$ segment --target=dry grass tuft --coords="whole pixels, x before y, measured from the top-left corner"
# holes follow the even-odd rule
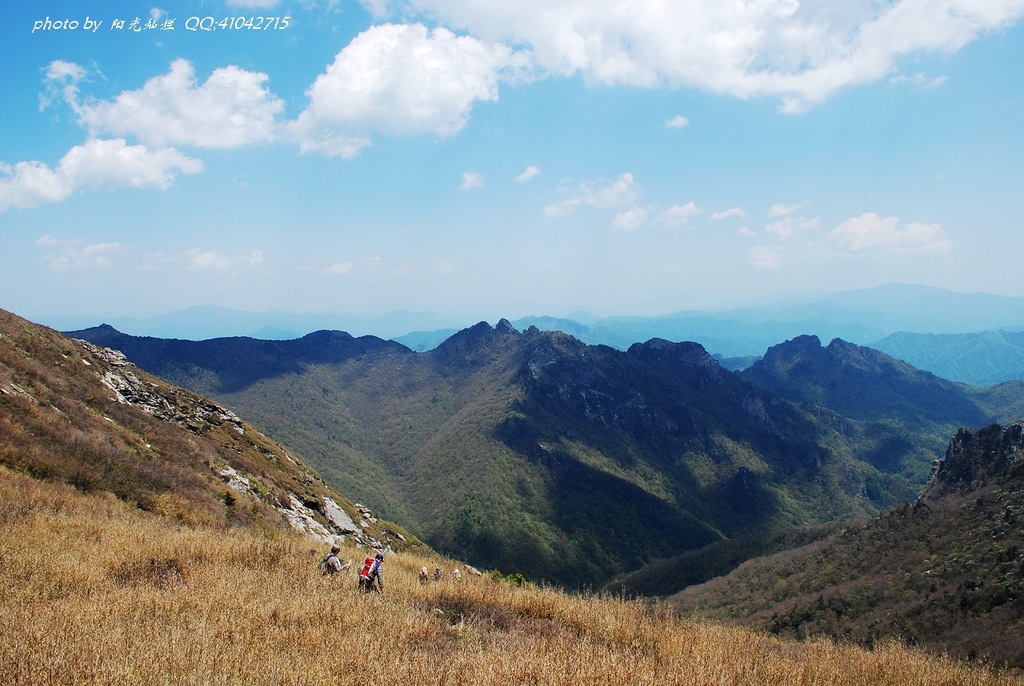
[[[952,662],[892,642],[870,652],[821,640],[798,643],[708,622],[675,618],[657,606],[600,596],[571,596],[549,588],[519,588],[478,577],[419,584],[416,571],[423,565],[450,570],[452,562],[408,554],[387,557],[385,597],[363,595],[356,590],[355,571],[324,579],[314,569],[322,551],[306,539],[269,530],[186,527],[173,519],[142,512],[108,495],[84,495],[65,485],[49,484],[0,468],[0,683],[30,686],[58,683],[123,684],[308,684],[373,682],[380,686],[416,684],[516,684],[789,685],[938,684],[987,686],[1024,684],[1020,676]],[[359,560],[365,551],[350,549],[342,555]]]

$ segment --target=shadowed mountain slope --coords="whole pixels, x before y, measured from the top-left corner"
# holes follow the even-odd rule
[[[334,486],[409,526],[432,546],[479,564],[576,587],[603,583],[618,574],[724,539],[778,528],[879,513],[915,497],[940,449],[921,448],[904,428],[869,419],[849,418],[830,408],[786,398],[722,368],[700,345],[654,339],[622,351],[605,346],[590,346],[560,332],[517,331],[505,320],[493,328],[484,322],[453,335],[434,350],[419,354],[393,343],[326,332],[287,343],[223,338],[191,343],[183,356],[163,356],[160,341],[116,334],[107,327],[74,334],[121,350],[154,373],[215,397],[297,451]]]
[[[920,498],[877,519],[850,524],[838,534],[803,547],[747,562],[731,574],[688,589],[670,599],[681,610],[799,637],[820,635],[872,645],[881,639],[894,637],[960,658],[981,658],[1020,668],[1024,666],[1024,539],[1024,424],[1017,422],[1005,428],[994,424],[978,430],[958,430]]]
[[[202,388],[211,393],[229,393],[239,391],[264,378],[301,374],[306,365],[337,363],[360,355],[387,352],[410,352],[400,344],[370,336],[355,338],[342,331],[318,331],[294,340],[266,340],[244,337],[217,338],[204,341],[127,336],[105,324],[87,330],[68,333],[73,337],[84,338],[94,344],[119,350],[140,367],[160,376],[189,387]]]
[[[882,450],[874,457],[866,456],[872,463],[889,460],[899,452],[894,443],[905,441],[940,455],[947,438],[961,426],[978,426],[993,422],[1012,422],[1024,415],[1024,382],[1011,382],[988,388],[976,388],[943,379],[875,350],[836,339],[823,347],[816,336],[801,336],[770,348],[761,360],[739,373],[741,377],[805,406],[817,405],[852,419],[874,423],[890,439],[881,441]]]
[[[879,420],[891,417],[913,422],[977,424],[984,421],[988,413],[973,396],[969,387],[942,379],[875,350],[835,339],[823,348],[817,336],[801,336],[770,348],[762,359],[740,373],[743,378],[769,388],[791,400],[822,405],[852,418],[864,420]]]

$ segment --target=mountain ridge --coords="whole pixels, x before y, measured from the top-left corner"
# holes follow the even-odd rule
[[[849,523],[838,532],[804,546],[749,561],[725,576],[691,587],[671,597],[668,602],[681,611],[765,630],[786,637],[822,636],[872,647],[895,634],[903,641],[962,659],[979,660],[1019,669],[1024,667],[1024,654],[1019,637],[1024,628],[1024,553],[1024,534],[1018,524],[1024,513],[1024,422],[957,430],[919,498],[875,519]]]
[[[623,350],[635,343],[655,338],[698,341],[729,369],[742,369],[761,357],[771,345],[810,333],[826,341],[838,338],[860,345],[868,345],[948,379],[983,387],[1006,380],[1024,380],[1024,298],[980,293],[962,293],[932,287],[901,284],[886,284],[862,290],[769,298],[758,302],[704,310],[680,310],[663,316],[598,316],[578,311],[565,316],[531,315],[509,320],[516,329],[561,330],[590,345],[608,345]],[[360,315],[238,311],[223,307],[199,306],[146,319],[108,318],[110,324],[133,335],[185,340],[204,340],[242,336],[270,340],[290,340],[318,330],[336,330],[393,340],[417,352],[426,352],[478,320],[469,317],[426,312],[396,312],[378,315]],[[94,325],[80,317],[54,316],[48,322],[65,331]]]
[[[376,338],[325,337],[340,348],[320,357],[308,351],[301,364],[289,357],[282,374],[257,373],[248,384],[224,384],[224,369],[235,369],[251,348],[290,356],[290,346],[267,347],[249,339],[219,339],[187,347],[192,362],[151,355],[153,372],[209,393],[295,448],[333,484],[403,523],[441,552],[456,552],[485,567],[498,567],[571,586],[597,584],[650,561],[700,547],[720,536],[732,537],[783,526],[877,513],[914,497],[942,447],[934,435],[920,448],[920,434],[910,422],[849,418],[833,408],[786,398],[725,369],[698,343],[652,339],[623,351],[532,327],[520,332],[505,319],[492,327],[484,321],[457,333],[435,349],[421,353]],[[115,341],[105,329],[105,343],[137,358],[161,343],[125,335]],[[628,506],[640,502],[678,533],[671,538]],[[949,422],[935,419],[927,430],[950,435]],[[623,548],[601,537],[610,531],[632,544]],[[973,402],[996,402],[1000,398],[985,396]],[[910,376],[909,366],[890,365]]]
[[[896,332],[872,343],[871,347],[908,362],[919,368],[929,370],[944,378],[977,386],[989,386],[1008,381],[1024,379],[1024,332],[998,329],[961,334]]]
[[[752,432],[759,425],[785,437],[788,423],[812,417],[845,433],[867,421],[843,418],[827,394],[795,404],[722,368],[700,345],[653,339],[624,351],[586,345],[568,335],[516,330],[505,321],[493,327],[483,323],[461,332],[441,354],[354,355],[331,348],[361,345],[352,336],[327,334],[313,338],[332,354],[315,349],[309,358],[329,359],[303,369],[306,382],[345,376],[345,393],[364,394],[351,384],[360,363],[399,367],[388,375],[369,378],[366,405],[348,404],[358,424],[367,408],[395,402],[383,382],[407,393],[425,378],[449,384],[432,384],[431,404],[451,407],[439,413],[432,442],[463,442],[475,423],[504,407],[501,443],[510,449],[521,442],[527,458],[553,469],[548,486],[562,480],[564,501],[551,513],[583,538],[595,496],[604,510],[583,551],[601,566],[613,561],[595,540],[602,535],[630,551],[645,535],[622,515],[637,508],[693,545],[701,544],[702,519],[680,510],[652,511],[684,493],[666,491],[651,463],[637,471],[639,445],[655,454],[685,438],[722,449],[724,436],[743,444],[742,433],[708,433],[710,409],[729,397]],[[742,522],[728,541],[712,529],[702,529],[709,546],[689,549],[689,560],[729,573],[674,596],[671,602],[683,610],[695,602],[703,615],[744,622],[785,636],[821,635],[871,646],[897,635],[935,652],[1011,666],[1024,664],[1016,634],[1024,619],[1020,604],[1024,541],[1016,520],[1024,514],[1024,423],[957,430],[917,498],[873,518],[786,532],[778,528],[742,535]],[[265,477],[270,454],[280,463],[301,465],[225,407],[138,371],[118,352],[62,336],[0,312],[0,429],[5,437],[2,462],[89,490],[115,474],[120,498],[136,500],[151,512],[188,521],[187,501],[205,502],[207,510],[238,525],[257,511],[258,502],[292,502],[284,510],[309,512],[286,525],[302,529],[332,520],[313,471],[294,475],[302,495],[287,497]],[[122,439],[143,454],[153,446],[158,454],[189,453],[151,427],[172,425],[195,441],[222,434],[245,453],[244,436],[261,447],[252,457],[203,460],[200,471],[215,488],[185,501],[139,492],[139,483],[161,483],[160,479],[124,480],[124,469],[94,471],[99,462],[75,460],[76,470],[57,473],[63,463],[40,461],[40,451],[19,451],[17,435],[39,437],[49,425],[49,440],[68,439],[58,453],[71,458],[96,450],[77,429],[131,427]],[[876,352],[835,340],[826,347],[811,337],[782,344],[768,356],[783,383],[820,366],[860,374],[860,383],[883,382],[897,390],[896,377],[928,381],[930,377]],[[712,495],[733,493],[745,507],[764,505],[751,494],[773,495],[772,473],[731,453],[706,454],[732,466]],[[459,496],[461,536],[503,547],[486,489]],[[422,434],[411,414],[383,411],[393,422],[374,435],[395,449],[391,465],[415,471],[408,459],[433,461],[441,452],[401,453]],[[837,458],[819,445],[807,461],[777,465],[783,469],[821,471]],[[362,529],[379,521],[365,508],[339,499],[339,509]],[[382,522],[380,545],[417,546],[416,539]],[[455,484],[468,479],[448,458],[433,463]],[[498,469],[523,463],[491,463],[466,454],[475,468]],[[599,453],[589,431],[619,439]],[[658,441],[635,443],[660,425],[670,429]],[[540,552],[539,541],[519,541],[522,556]],[[512,488],[530,489],[529,474],[522,471]],[[331,397],[330,387],[306,384],[317,396]],[[37,422],[29,431],[17,429],[22,414]],[[590,426],[565,422],[582,410]],[[459,394],[489,402],[453,404]],[[825,374],[815,380],[824,389],[837,377]],[[751,557],[774,548],[784,551],[768,557]],[[134,456],[126,466],[153,463]],[[264,375],[253,384],[264,390],[269,379]],[[555,549],[571,564],[571,550]],[[101,452],[101,461],[120,454]],[[811,414],[792,413],[802,405]]]
[[[617,347],[626,348],[631,343],[657,337],[700,341],[710,352],[732,356],[759,355],[770,345],[804,333],[816,334],[824,340],[839,337],[862,345],[899,331],[922,333],[969,333],[986,330],[1024,330],[1024,297],[977,293],[963,293],[935,287],[890,283],[858,290],[765,298],[754,303],[702,309],[687,309],[656,316],[595,315],[577,312],[562,316],[540,314],[508,318],[520,331],[534,324],[542,330],[571,326],[568,331],[585,342],[616,345],[613,339],[631,339]],[[249,312],[205,305],[147,318],[102,317],[120,330],[134,335],[199,340],[222,337],[251,336],[274,329],[285,334],[279,338],[298,338],[315,330],[340,330],[397,340],[417,332],[424,336],[436,330],[455,331],[469,327],[481,317],[425,312],[396,312],[374,315],[367,314],[295,313],[277,311]],[[46,318],[48,324],[63,331],[91,327],[100,317],[53,315]],[[740,352],[716,348],[714,341],[749,341]],[[607,340],[588,339],[606,325]],[[777,328],[760,333],[755,330],[766,323]],[[660,320],[675,328],[654,328]]]

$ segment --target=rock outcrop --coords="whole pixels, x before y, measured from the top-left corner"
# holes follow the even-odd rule
[[[77,339],[78,344],[90,354],[82,357],[82,364],[93,368],[118,403],[135,406],[157,419],[177,425],[198,436],[207,436],[214,427],[224,427],[242,437],[247,436],[246,424],[234,412],[195,393],[142,378],[133,364],[119,351]],[[406,542],[406,538],[396,531],[383,529],[367,508],[356,508],[361,522],[357,525],[350,514],[329,494],[317,491],[327,490],[323,480],[308,469],[304,469],[300,482],[308,489],[302,493],[288,492],[286,497],[273,499],[270,503],[293,528],[326,543],[342,543],[351,536],[357,546],[394,551],[396,538],[399,544]],[[240,494],[259,500],[265,497],[257,486],[260,476],[246,473],[243,467],[228,464],[210,465],[212,471],[222,480],[233,495],[224,497],[230,502]],[[249,446],[273,462],[284,460],[293,465],[300,466],[299,461],[285,450],[274,451],[262,441],[252,441]],[[309,491],[313,485],[320,487]]]

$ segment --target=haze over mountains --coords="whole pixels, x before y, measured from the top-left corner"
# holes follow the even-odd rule
[[[682,311],[657,317],[599,317],[580,312],[563,317],[533,315],[510,320],[516,329],[562,330],[585,343],[606,345],[624,350],[634,343],[656,338],[697,342],[732,370],[748,366],[771,346],[801,335],[815,335],[825,342],[837,338],[861,345],[868,345],[948,379],[981,386],[1024,377],[1024,298],[975,293],[959,293],[932,287],[890,284],[863,290],[775,299],[739,307],[702,311]],[[271,340],[294,339],[318,330],[335,330],[396,340],[415,351],[431,350],[460,329],[476,324],[477,319],[429,312],[398,312],[376,315],[270,312],[243,312],[222,307],[202,306],[150,318],[105,317],[105,323],[132,335],[193,340],[240,336]],[[73,316],[50,317],[49,324],[63,330],[85,329],[101,322]]]
[[[921,333],[966,333],[997,329],[1024,330],[1024,298],[977,293],[961,293],[933,287],[898,284],[888,284],[863,290],[781,297],[749,304],[703,310],[685,310],[661,316],[597,316],[580,312],[558,317],[544,312],[509,320],[519,329],[534,325],[542,329],[552,328],[541,323],[564,323],[571,328],[559,329],[589,343],[601,343],[621,348],[653,337],[700,342],[710,352],[733,356],[762,354],[768,346],[805,333],[827,340],[838,337],[861,345],[898,331]],[[385,314],[303,313],[274,311],[246,312],[223,307],[200,306],[149,318],[107,316],[104,322],[133,335],[196,340],[233,336],[286,340],[319,330],[340,330],[356,335],[372,335],[387,339],[443,330],[437,343],[456,331],[472,325],[482,318],[463,315],[428,312],[394,312]],[[48,317],[48,325],[63,330],[83,329],[100,323],[71,314]],[[589,332],[602,340],[590,340],[580,332]]]

